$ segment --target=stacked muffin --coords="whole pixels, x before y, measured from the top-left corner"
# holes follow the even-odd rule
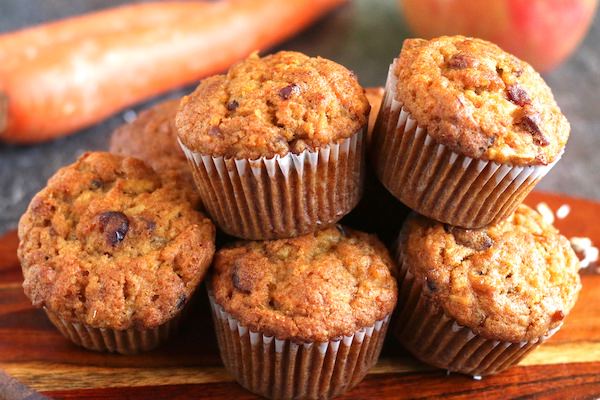
[[[223,362],[240,383],[251,391],[272,398],[326,398],[339,394],[358,383],[377,360],[396,300],[396,283],[391,273],[392,263],[385,248],[375,237],[342,227],[331,227],[356,206],[362,194],[365,168],[364,152],[370,106],[363,89],[350,71],[334,62],[293,52],[281,52],[262,58],[254,55],[234,66],[226,74],[205,79],[192,94],[182,99],[176,121],[180,143],[190,162],[198,188],[208,213],[224,232],[239,238],[255,240],[235,243],[217,251],[209,292]]]
[[[395,197],[421,215],[413,214],[404,225],[397,244],[399,302],[395,333],[404,346],[421,360],[441,368],[479,376],[498,372],[516,363],[533,348],[557,331],[574,304],[580,289],[577,259],[567,240],[533,211],[519,203],[560,158],[569,135],[569,126],[541,77],[527,64],[486,41],[456,36],[429,40],[406,40],[399,56],[390,67],[382,105],[375,128],[371,149],[373,165],[379,179]]]
[[[356,385],[377,361],[396,302],[395,335],[416,357],[435,366],[474,375],[494,374],[513,364],[557,330],[573,306],[580,288],[577,259],[565,238],[520,201],[560,158],[570,129],[543,80],[531,67],[487,42],[461,37],[444,37],[430,41],[408,40],[390,70],[380,110],[372,115],[364,90],[350,71],[332,61],[284,51],[263,58],[253,55],[232,67],[226,74],[206,78],[190,96],[157,105],[114,133],[108,153],[87,153],[72,165],[61,169],[33,200],[19,224],[20,252],[26,294],[72,342],[90,349],[131,353],[154,348],[170,334],[205,275],[222,361],[233,376],[247,389],[270,398],[330,398]],[[363,190],[368,145],[374,172],[390,193],[417,212],[405,222],[398,239],[396,265],[378,238],[337,224],[359,203]],[[390,219],[377,218],[376,204],[390,204],[385,202],[364,202],[358,213],[397,232],[403,212]],[[215,227],[199,210],[202,206],[219,229],[234,238],[215,253]],[[377,115],[372,135],[367,125]]]

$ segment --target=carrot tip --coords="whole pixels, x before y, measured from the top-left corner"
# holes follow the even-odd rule
[[[0,91],[0,136],[4,133],[7,128],[8,120],[8,98],[4,92]]]

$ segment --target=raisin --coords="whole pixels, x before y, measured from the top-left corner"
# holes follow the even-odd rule
[[[459,53],[454,55],[448,60],[447,64],[450,68],[457,69],[463,69],[475,66],[475,60],[471,57],[464,54]]]
[[[541,119],[538,113],[527,113],[520,119],[519,124],[532,135],[535,144],[541,146],[546,146],[550,143],[545,135],[541,131],[539,126],[541,122]]]
[[[531,103],[531,99],[529,97],[527,93],[523,88],[516,84],[512,84],[507,87],[507,95],[509,100],[518,106],[523,107]]]
[[[112,246],[116,246],[119,243],[124,240],[129,228],[129,221],[126,215],[121,212],[115,211],[108,211],[100,214],[99,216],[100,226],[108,244]]]
[[[291,84],[287,86],[286,86],[279,91],[279,95],[282,99],[287,100],[293,95],[291,94],[299,94],[300,92],[300,87],[296,84]]]
[[[226,105],[228,111],[235,111],[239,106],[239,105],[238,101],[234,100],[230,102]]]
[[[210,136],[221,137],[222,135],[220,128],[217,126],[212,126],[208,131],[208,133]]]
[[[561,310],[556,310],[558,311],[554,312],[551,318],[552,322],[562,321],[564,319],[565,315],[563,311]]]
[[[245,293],[250,293],[252,290],[252,280],[248,275],[240,266],[236,264],[233,269],[232,278],[232,282],[234,287],[238,290]]]

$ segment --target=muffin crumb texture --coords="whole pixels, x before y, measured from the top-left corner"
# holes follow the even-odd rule
[[[450,36],[430,40],[414,39],[406,40],[396,65],[397,85],[397,98],[436,141],[449,147],[456,152],[470,157],[517,165],[544,165],[553,162],[563,150],[569,136],[570,126],[555,101],[549,88],[539,74],[528,64],[505,52],[495,45],[487,41],[459,36]]]
[[[215,258],[212,286],[216,302],[251,330],[298,342],[325,342],[342,336],[351,334],[360,329],[372,325],[392,312],[396,301],[396,283],[391,274],[392,262],[384,246],[373,236],[343,228],[330,227],[322,231],[292,239],[277,240],[261,242],[242,242],[219,251]]]
[[[261,58],[255,54],[230,68],[226,75],[213,76],[202,81],[196,90],[182,100],[176,121],[179,136],[185,145],[193,151],[218,156],[253,159],[301,152],[307,149],[312,150],[351,136],[366,126],[369,112],[369,104],[353,73],[337,63],[319,57],[313,58],[300,53],[284,51]]]
[[[516,342],[533,340],[543,336],[560,325],[573,306],[581,287],[578,260],[567,239],[559,234],[555,228],[544,222],[541,216],[527,206],[521,205],[514,214],[501,223],[479,230],[471,230],[451,227],[414,214],[406,223],[401,235],[400,254],[401,260],[424,286],[424,293],[460,324],[489,339]]]
[[[49,181],[47,186],[34,197],[19,224],[20,243],[18,252],[24,275],[24,291],[36,307],[45,307],[66,320],[85,323],[96,328],[125,329],[134,328],[145,329],[158,326],[170,319],[185,305],[209,267],[214,251],[214,226],[174,189],[165,187],[156,173],[140,160],[103,153],[85,153],[77,162],[58,171]]]

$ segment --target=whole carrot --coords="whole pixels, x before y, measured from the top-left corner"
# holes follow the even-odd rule
[[[344,0],[231,0],[213,2],[158,2],[129,5],[67,19],[15,32],[0,35],[0,140],[17,143],[34,143],[65,135],[101,120],[127,106],[170,89],[190,83],[202,77],[222,71],[254,50],[269,47],[299,31]]]

